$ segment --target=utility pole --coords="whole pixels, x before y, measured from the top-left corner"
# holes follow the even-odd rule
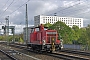
[[[8,16],[5,18],[6,22],[6,35],[7,45],[9,45],[9,16]]]
[[[1,28],[0,30],[0,36],[1,34]]]
[[[13,43],[15,43],[15,37],[14,39],[15,33],[15,26],[12,26],[11,31],[12,29],[13,39]]]
[[[26,5],[26,45],[28,42],[28,19],[27,8],[27,3]]]

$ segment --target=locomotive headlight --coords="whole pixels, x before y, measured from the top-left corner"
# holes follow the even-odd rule
[[[46,41],[44,39],[43,41],[43,45],[45,45]]]

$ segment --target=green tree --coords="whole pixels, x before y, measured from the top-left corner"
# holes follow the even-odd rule
[[[8,37],[10,42],[11,41],[13,40],[13,36],[10,36]]]
[[[43,25],[46,27],[49,27],[53,25],[49,23],[47,23]]]
[[[18,35],[21,37],[19,38],[23,39],[23,33],[22,33]]]
[[[83,45],[87,44],[87,39],[88,41],[87,37],[88,39],[86,32],[86,28],[82,28],[80,29],[81,33],[80,38],[78,40],[78,44],[83,44]]]
[[[18,42],[20,43],[24,43],[24,40],[20,37]]]
[[[72,28],[73,32],[73,38],[74,36],[73,40],[78,40],[81,34],[79,27],[74,25]]]
[[[50,29],[57,30],[57,31],[60,36],[59,38],[63,37],[61,38],[63,38],[63,42],[67,44],[71,43],[69,44],[73,43],[71,42],[72,38],[71,39],[72,34],[71,36],[72,32],[72,29],[64,23],[60,21],[57,22],[53,24],[53,25],[48,28]]]
[[[87,28],[86,28],[86,36],[88,37],[85,40],[87,41],[87,45],[89,46],[89,50],[90,50],[90,25],[87,26]],[[87,40],[86,40],[87,39]]]
[[[78,44],[80,44],[85,45],[85,49],[87,46],[90,51],[90,26],[89,24],[86,28],[82,28],[81,31],[82,31],[81,34],[80,38],[78,40]]]
[[[0,36],[0,40],[3,40],[3,36]]]

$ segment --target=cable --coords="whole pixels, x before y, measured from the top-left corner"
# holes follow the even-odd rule
[[[14,0],[13,0],[7,8],[7,9],[3,10],[5,11],[0,14],[4,14],[10,6],[13,4]]]
[[[84,12],[72,15],[69,16],[73,16],[72,17],[76,15],[88,13],[90,10],[89,8],[89,10]]]
[[[10,14],[10,15],[17,11],[19,9],[23,6],[31,0],[29,0],[27,1],[23,4],[20,6],[15,10],[11,13]]]
[[[87,7],[76,10],[73,11],[75,12],[76,11],[85,10],[86,8],[90,8],[90,6]],[[69,14],[74,12],[69,11]],[[65,17],[68,13],[66,13],[66,15],[64,14]],[[90,4],[86,4],[89,5],[90,5]]]
[[[79,3],[77,3],[64,9],[57,11],[57,12],[60,12],[62,11],[68,9],[76,5],[79,5],[80,4],[80,0],[79,0]],[[48,15],[51,15],[54,14],[54,13]],[[55,12],[56,13],[56,12]]]
[[[78,10],[74,10],[74,12],[76,11],[85,10],[87,8],[85,7],[86,8],[82,8]],[[70,11],[69,10],[69,14],[72,13],[74,13]],[[86,7],[89,8],[90,8],[90,6]],[[90,4],[88,4],[86,5],[90,5]],[[63,16],[68,16],[66,15],[65,15]],[[77,15],[76,13],[75,15]],[[70,16],[72,16],[71,14]],[[79,1],[80,3],[80,0]],[[87,0],[86,1],[87,3]],[[74,16],[74,15],[73,14],[73,16]]]
[[[90,11],[90,9],[87,10],[89,11],[82,12],[77,14],[71,15],[68,16],[73,16],[81,14],[84,14]],[[87,9],[85,8],[77,10],[76,11]],[[86,7],[89,8],[90,8],[90,6]],[[86,4],[89,5],[90,5],[90,4]]]
[[[0,10],[1,11],[2,8],[5,7],[9,0],[7,0],[5,4],[4,4]],[[1,14],[2,13],[0,13],[0,14]]]
[[[74,5],[64,9],[60,10],[60,12],[67,9],[79,4],[80,4],[80,0],[79,1],[79,3],[78,4],[74,4]],[[76,15],[83,14],[89,12],[90,10],[88,11],[77,14],[74,14]],[[75,10],[77,11],[82,10],[82,9],[78,9],[80,10]],[[70,16],[74,16],[75,15],[70,15]],[[89,8],[88,6],[87,8]],[[86,1],[87,1],[88,0],[86,0]],[[88,5],[89,5],[89,4],[88,3]],[[83,9],[83,10],[84,10],[85,9]],[[58,12],[59,12],[59,11],[58,10]]]

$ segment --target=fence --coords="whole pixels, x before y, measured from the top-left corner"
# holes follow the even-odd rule
[[[64,44],[63,47],[65,49],[70,49],[81,50],[88,50],[88,46],[86,45],[81,45],[69,44]]]

